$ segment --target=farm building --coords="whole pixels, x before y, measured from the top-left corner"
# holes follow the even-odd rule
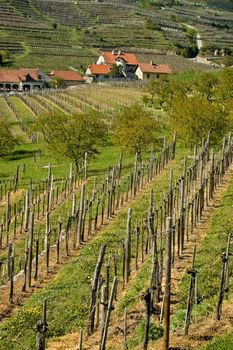
[[[97,61],[97,65],[109,65],[113,66],[116,65],[120,67],[121,69],[122,75],[127,78],[133,78],[138,65],[138,62],[134,54],[129,53],[125,53],[121,51],[115,50],[111,51],[113,52],[103,52],[99,57]]]
[[[92,64],[88,66],[85,76],[86,82],[90,83],[93,81],[103,81],[109,79],[112,66],[107,64],[102,64],[100,65],[96,64]]]
[[[135,73],[139,80],[145,80],[143,81],[149,80],[153,80],[157,79],[162,75],[172,74],[170,73],[172,72],[170,66],[165,64],[157,64],[149,63],[151,64],[143,63],[139,63]]]
[[[29,91],[33,90],[40,89],[48,85],[51,80],[51,78],[39,69],[32,69],[23,68],[19,69],[12,70],[2,69],[0,71],[0,90],[5,91],[15,90],[24,91]]]
[[[52,78],[56,80],[56,79],[60,79],[64,85],[65,86],[73,86],[85,83],[85,80],[78,72],[70,70],[54,70],[48,75]]]

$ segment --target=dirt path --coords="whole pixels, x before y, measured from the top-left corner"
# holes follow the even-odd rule
[[[202,220],[197,226],[189,240],[185,245],[184,253],[182,259],[176,260],[172,270],[172,309],[174,310],[176,306],[177,298],[176,294],[181,280],[186,271],[186,269],[190,267],[192,259],[192,255],[194,244],[197,244],[197,248],[201,246],[202,242],[208,231],[215,209],[219,207],[224,193],[227,189],[230,180],[233,174],[233,165],[231,165],[228,172],[225,176],[223,182],[215,192],[214,199],[205,210]],[[201,320],[196,324],[191,325],[190,330],[190,336],[184,337],[181,332],[171,335],[171,343],[172,349],[183,350],[194,349],[198,346],[205,343],[211,338],[228,330],[233,323],[233,306],[229,301],[223,308],[225,315],[221,321],[216,321],[213,315]],[[123,316],[119,317],[113,312],[110,324],[107,345],[110,350],[124,350],[123,335],[122,330],[124,326]],[[78,342],[79,332],[74,332],[61,337],[55,341],[51,341],[47,346],[47,350],[75,350]],[[144,317],[144,306],[139,299],[137,306],[130,310],[129,309],[128,328],[129,340],[134,334],[135,327],[138,321]],[[84,338],[84,342],[83,349],[88,350],[95,350],[99,349],[100,332],[98,329],[90,338]],[[147,348],[151,349],[162,350],[162,340],[152,344]],[[118,294],[118,301],[123,295]],[[135,350],[141,348],[135,346]]]

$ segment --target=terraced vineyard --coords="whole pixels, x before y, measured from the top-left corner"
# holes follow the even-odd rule
[[[147,8],[139,7],[134,1],[107,1],[103,2],[85,1],[67,1],[41,0],[12,0],[8,1],[0,0],[0,40],[1,48],[9,51],[13,65],[24,67],[39,67],[47,72],[55,69],[67,69],[72,66],[84,72],[88,64],[96,60],[100,50],[118,48],[133,52],[139,49],[144,53],[148,49],[152,49],[154,55],[159,52],[173,52],[175,42],[185,46],[190,44],[182,24],[186,23],[194,26],[200,32],[204,46],[210,44],[216,44],[223,48],[232,48],[232,16],[228,13],[194,6],[192,3],[179,6],[161,8],[151,7]],[[195,70],[203,66],[197,64]]]

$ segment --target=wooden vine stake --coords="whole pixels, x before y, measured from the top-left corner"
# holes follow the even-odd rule
[[[144,300],[146,309],[146,319],[144,332],[143,349],[143,350],[147,350],[148,346],[149,338],[149,330],[150,324],[151,308],[152,300],[151,289],[148,288],[142,295],[142,299]]]
[[[36,350],[45,350],[45,341],[46,337],[45,335],[48,328],[47,325],[47,300],[45,299],[44,298],[43,305],[42,320],[39,320],[37,323],[35,329],[36,327]]]
[[[115,276],[113,280],[113,282],[112,287],[108,304],[106,314],[104,326],[102,335],[101,340],[100,346],[100,350],[105,350],[106,343],[107,337],[108,329],[110,318],[111,313],[113,309],[113,302],[117,285],[117,277]]]
[[[172,218],[168,217],[166,221],[166,252],[165,273],[165,285],[164,304],[163,308],[164,314],[164,350],[168,350],[169,348],[170,323],[170,315],[171,283],[171,249],[172,227]]]
[[[188,332],[191,320],[191,315],[194,297],[195,292],[196,278],[195,262],[196,252],[196,244],[194,247],[193,256],[192,265],[191,269],[187,271],[190,275],[190,282],[188,296],[187,303],[187,307],[185,319],[184,334],[188,336]]]
[[[102,265],[104,256],[106,249],[106,245],[101,245],[99,253],[99,255],[95,269],[94,276],[92,281],[90,297],[89,317],[87,330],[87,334],[90,335],[92,334],[94,330],[95,314],[96,301],[98,288],[98,282]]]
[[[126,231],[125,243],[124,248],[125,246],[125,271],[124,275],[125,279],[125,285],[128,283],[130,274],[131,253],[131,230],[132,214],[132,210],[130,207],[128,210],[127,226]]]
[[[231,237],[231,233],[229,233],[228,238],[227,246],[226,248],[226,252],[222,254],[222,268],[220,284],[218,301],[217,308],[217,319],[219,320],[221,319],[222,311],[222,306],[224,295],[226,290],[226,286],[228,289],[228,287],[226,284],[228,268],[229,253]]]

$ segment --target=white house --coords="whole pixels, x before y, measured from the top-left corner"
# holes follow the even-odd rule
[[[103,52],[99,57],[96,63],[98,65],[108,65],[112,66],[116,65],[120,67],[121,67],[121,72],[124,77],[133,78],[136,69],[138,65],[138,62],[134,54],[129,53],[125,53],[121,51],[117,50],[113,50],[112,52]]]
[[[143,63],[139,63],[135,73],[139,80],[155,80],[159,78],[163,75],[167,75],[172,73],[171,67],[169,65],[163,64],[157,64],[149,63],[151,64]]]
[[[48,85],[52,79],[47,75],[39,69],[32,69],[22,68],[20,69],[9,70],[5,69],[0,69],[0,90],[5,90],[9,91],[12,90],[29,91],[42,88]]]

